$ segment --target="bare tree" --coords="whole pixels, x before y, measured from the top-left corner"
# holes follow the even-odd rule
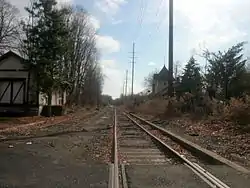
[[[181,65],[180,61],[176,61],[174,64],[174,78],[176,78],[180,76],[181,76]]]
[[[155,70],[151,72],[144,78],[144,85],[148,90],[152,90],[153,86],[154,76],[156,73],[157,75],[159,71],[157,70]]]
[[[70,83],[71,87],[70,87],[68,92],[69,94],[67,103],[70,104],[75,103],[79,104],[83,95],[87,95],[85,87],[87,86],[86,82],[90,82],[94,84],[99,84],[98,88],[101,90],[99,83],[93,82],[93,76],[92,72],[96,71],[96,63],[99,59],[99,55],[98,51],[96,47],[95,36],[95,31],[93,27],[90,23],[89,16],[84,10],[76,8],[77,9],[69,8],[70,14],[66,19],[69,32],[68,41],[68,50],[63,59],[64,61],[63,68],[62,72],[66,80]],[[92,92],[89,89],[88,92]]]
[[[16,48],[18,44],[19,30],[19,26],[18,22],[17,15],[19,12],[19,10],[8,2],[9,1],[4,0],[0,0],[0,53],[5,53],[3,52],[10,49],[14,49]]]
[[[101,97],[103,82],[103,78],[102,71],[98,63],[94,63],[87,71],[84,83],[84,89],[81,97],[82,101],[82,103],[86,104],[87,103],[99,105],[101,101]]]
[[[58,88],[63,91],[67,90],[67,99],[66,104],[71,105],[77,105],[89,103],[99,103],[102,91],[103,78],[102,71],[98,65],[99,58],[99,54],[98,50],[96,46],[96,32],[91,24],[89,19],[89,15],[82,9],[71,7],[66,6],[59,9],[63,20],[62,26],[65,27],[62,31],[66,32],[66,36],[60,43],[60,47],[63,51],[63,53],[58,61],[56,68],[59,74],[57,75],[59,80],[60,80],[59,85],[57,83]],[[38,14],[35,18],[31,13],[31,17],[27,21],[23,21],[25,26],[24,31],[29,27],[35,34],[37,30],[31,29],[39,22],[35,21],[40,18]],[[25,51],[22,43],[20,43],[22,55],[23,54],[26,56],[31,56],[26,52],[32,52],[32,45],[36,45],[35,43],[33,44],[30,36],[26,34],[26,38],[29,39],[30,44],[26,46],[29,49]],[[34,51],[39,54],[39,50]],[[24,41],[27,43],[25,39]],[[25,23],[28,22],[29,24]]]

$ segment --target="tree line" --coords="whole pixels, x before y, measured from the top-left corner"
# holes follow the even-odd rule
[[[178,81],[176,89],[179,93],[187,92],[191,93],[195,95],[200,95],[205,92],[209,93],[210,98],[214,97],[215,98],[226,101],[233,97],[237,98],[249,93],[250,89],[249,77],[250,73],[247,69],[247,58],[245,58],[243,53],[245,42],[242,42],[235,45],[224,51],[212,52],[206,49],[203,53],[203,57],[207,60],[208,64],[204,73],[201,72],[201,69],[194,57],[191,57],[187,64],[185,66],[183,74]]]
[[[208,64],[203,73],[198,61],[197,61],[193,55],[186,64],[184,68],[183,73],[179,76],[175,78],[175,92],[177,97],[181,96],[185,93],[190,93],[196,96],[201,96],[206,93],[212,98],[216,98],[220,100],[226,101],[233,97],[235,98],[242,97],[247,94],[250,94],[250,72],[248,68],[247,59],[243,53],[245,42],[241,42],[237,44],[224,51],[212,52],[208,50],[204,50],[201,57],[204,57]],[[149,76],[145,77],[145,85],[152,88],[153,75],[151,72]]]
[[[51,105],[52,92],[56,90],[61,91],[67,91],[67,99],[66,103],[69,105],[78,104],[96,104],[101,101],[101,97],[103,82],[103,76],[101,68],[99,65],[99,52],[96,46],[96,31],[90,21],[90,15],[83,8],[70,6],[70,5],[59,6],[56,0],[31,0],[25,9],[28,15],[25,19],[18,18],[18,9],[6,0],[0,0],[0,50],[2,54],[7,50],[17,50],[25,59],[25,66],[31,70],[36,79],[36,85],[32,88],[47,95],[49,105]]]

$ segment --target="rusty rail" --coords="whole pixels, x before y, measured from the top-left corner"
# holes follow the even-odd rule
[[[113,156],[112,163],[110,169],[111,170],[110,175],[109,188],[119,188],[119,166],[118,157],[117,140],[117,121],[116,108],[114,108],[114,116],[113,133],[113,139],[112,156]]]
[[[132,117],[129,115],[125,114],[128,119],[129,119],[136,125],[151,137],[163,146],[177,157],[189,168],[196,174],[205,182],[212,188],[230,188],[229,186],[224,183],[207,171],[201,167],[197,164],[190,161],[181,155],[171,147],[168,145],[163,141],[141,125]]]
[[[160,131],[164,134],[165,134],[169,137],[174,141],[183,145],[186,149],[201,153],[205,156],[206,156],[216,161],[218,161],[218,163],[224,164],[242,173],[244,173],[249,174],[250,172],[249,170],[217,154],[213,152],[203,148],[198,145],[187,140],[167,130],[148,121],[134,114],[130,113],[131,116],[135,118]]]

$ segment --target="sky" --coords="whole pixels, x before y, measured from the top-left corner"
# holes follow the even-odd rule
[[[103,93],[110,95],[114,98],[119,97],[122,92],[125,79],[125,71],[129,70],[128,83],[128,90],[131,91],[131,68],[132,46],[135,41],[136,60],[135,71],[135,79],[134,92],[137,93],[145,89],[143,83],[144,77],[148,75],[151,71],[159,70],[163,67],[164,63],[168,66],[168,15],[169,11],[168,0],[58,0],[59,3],[69,3],[75,5],[79,5],[85,8],[91,16],[91,21],[93,25],[97,30],[96,38],[97,40],[97,47],[100,49],[101,55],[100,63],[105,75]],[[194,55],[202,68],[206,61],[198,56],[205,47],[211,51],[225,50],[238,42],[250,41],[250,19],[249,15],[250,9],[250,0],[174,0],[174,62],[178,62],[183,67],[190,57]],[[24,17],[26,13],[22,8],[27,5],[30,0],[8,0],[18,8]],[[246,44],[244,52],[246,56],[250,57],[250,44]]]

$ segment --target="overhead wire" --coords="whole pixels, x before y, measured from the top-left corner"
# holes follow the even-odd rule
[[[160,29],[164,22],[166,17],[167,17],[167,11],[165,11],[163,17],[162,15],[162,19],[157,23],[155,33],[156,35],[160,30]],[[156,18],[158,18],[162,12],[162,8],[164,5],[164,1],[166,0],[161,0],[157,9],[156,16]],[[164,65],[166,64],[167,48],[167,40],[168,42],[167,38],[165,38],[164,43]],[[149,34],[148,43],[150,43],[153,38],[153,32],[150,32]]]
[[[160,14],[162,11],[161,12],[163,4],[165,0],[161,0],[161,3],[160,1],[159,5],[157,9],[156,16],[158,18]],[[160,29],[160,28],[165,20],[165,17],[163,17],[160,22],[159,21],[156,27],[156,33],[158,33]],[[151,41],[152,37],[153,32],[150,32],[149,35],[149,41],[150,39]]]
[[[134,41],[137,41],[138,37],[139,39],[140,34],[143,24],[145,16],[145,11],[147,10],[148,6],[148,0],[144,1],[146,0],[141,0],[140,10],[140,14],[139,16],[141,17],[138,17],[138,21],[139,25],[138,29],[136,31],[135,37]]]

